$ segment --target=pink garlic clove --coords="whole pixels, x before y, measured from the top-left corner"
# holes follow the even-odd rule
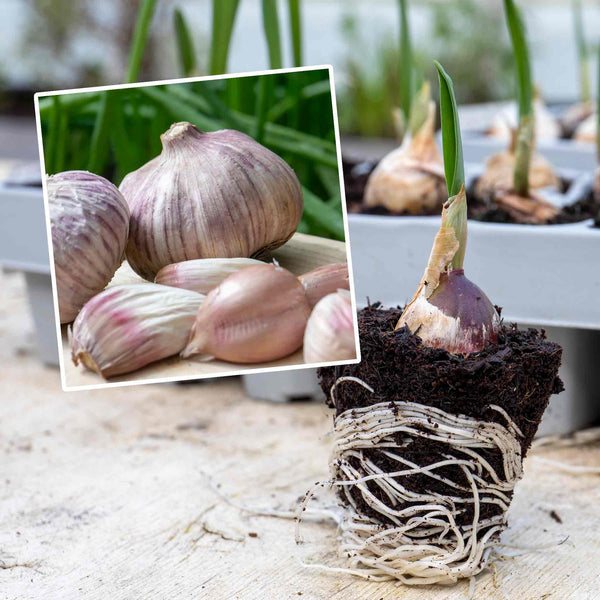
[[[305,328],[311,310],[302,285],[292,273],[274,264],[265,264],[246,268],[230,276],[210,292],[198,312],[187,346],[181,354],[185,357],[200,354],[238,363],[258,363],[282,358],[301,348]]]
[[[304,286],[309,303],[312,309],[324,296],[335,292],[339,289],[350,290],[349,281],[348,268],[346,263],[332,264],[322,266],[302,275],[298,278]]]
[[[206,294],[216,287],[230,275],[249,266],[266,264],[258,260],[247,258],[216,258],[212,259],[196,259],[172,264],[162,268],[158,273],[155,279],[155,283],[169,286],[178,287]]]
[[[108,288],[93,298],[84,306],[74,323],[70,335],[73,361],[76,365],[81,362],[85,367],[98,373],[105,378],[133,371],[153,362],[179,353],[185,346],[198,310],[204,299],[203,295],[186,290],[148,283],[144,284],[135,283]]]

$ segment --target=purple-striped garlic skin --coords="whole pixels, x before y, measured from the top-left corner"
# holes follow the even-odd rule
[[[155,361],[177,354],[185,347],[198,310],[204,300],[204,296],[192,291],[149,283],[138,283],[110,287],[92,298],[83,308],[73,324],[70,336],[72,359],[75,365],[80,363],[106,378],[136,370]]]
[[[246,268],[230,276],[208,294],[206,300],[200,308],[187,345],[181,355],[185,357],[197,354],[237,363],[257,363],[280,359],[301,348],[304,333],[310,310],[303,286],[292,273],[275,264],[264,264]]]
[[[337,263],[324,265],[302,275],[298,277],[304,287],[309,304],[312,308],[324,297],[335,292],[339,289],[350,290],[349,281],[348,268],[346,263]]]
[[[483,291],[466,277],[462,269],[457,269],[440,275],[438,286],[428,298],[423,294],[416,297],[407,307],[401,317],[399,325],[407,325],[412,332],[419,336],[425,346],[444,349],[453,354],[469,354],[480,351],[489,344],[497,341],[500,319],[497,311]]]
[[[118,189],[103,177],[84,171],[68,171],[47,177],[47,190],[60,318],[61,324],[73,321],[85,303],[92,297],[106,287],[123,260],[129,232],[129,207]]]
[[[124,178],[120,188],[131,209],[131,221],[127,255],[128,262],[139,275],[152,282],[160,269],[169,264],[200,258],[258,257],[284,244],[295,232],[299,223],[303,206],[301,187],[296,175],[284,160],[245,134],[232,130],[203,133],[188,122],[175,123],[161,138],[163,149],[160,155]]]
[[[305,363],[324,363],[345,360],[351,360],[356,358],[356,343],[351,299],[349,291],[341,289],[333,293],[327,295],[318,301],[312,312],[308,321],[304,336],[304,346],[303,350]]]
[[[191,290],[203,294],[207,294],[216,287],[230,275],[249,266],[266,264],[258,260],[247,258],[214,258],[212,259],[197,259],[175,263],[164,267],[156,274],[155,283]]]

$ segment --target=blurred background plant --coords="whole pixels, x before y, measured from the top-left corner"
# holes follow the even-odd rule
[[[514,95],[514,78],[511,71],[512,61],[508,38],[504,35],[502,6],[476,0],[450,0],[433,3],[430,8],[431,34],[424,41],[422,36],[413,36],[414,60],[418,68],[432,84],[432,90],[438,90],[433,60],[441,57],[446,67],[461,84],[457,94],[458,103],[468,103],[504,100]],[[399,105],[399,46],[397,38],[389,34],[378,38],[373,48],[361,32],[356,16],[350,9],[344,17],[342,28],[347,48],[345,69],[347,82],[340,95],[340,126],[343,132],[364,136],[392,136],[396,133],[390,111]],[[354,52],[353,48],[371,49],[372,56]],[[409,6],[416,7],[418,3],[412,2]],[[497,31],[502,35],[489,35]]]

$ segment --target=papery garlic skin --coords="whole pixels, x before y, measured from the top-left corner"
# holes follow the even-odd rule
[[[73,363],[80,363],[106,378],[133,371],[153,362],[179,353],[185,346],[198,311],[205,297],[198,293],[182,289],[147,283],[138,283],[110,287],[94,297],[84,306],[74,323],[70,335]]]
[[[364,204],[368,207],[382,206],[392,212],[398,213],[419,214],[437,213],[447,198],[445,178],[442,159],[435,141],[435,104],[430,101],[426,120],[415,136],[406,135],[400,147],[392,151],[381,160],[370,176],[365,189]]]
[[[324,297],[316,304],[310,316],[305,330],[303,354],[305,363],[322,363],[356,359],[356,343],[353,319],[353,313],[350,293],[345,290],[340,290]]]
[[[540,96],[536,96],[533,101],[535,125],[535,139],[539,141],[550,141],[561,137],[561,129],[557,120],[548,109]],[[518,111],[516,103],[512,102],[500,111],[494,118],[491,127],[487,130],[487,135],[497,138],[507,140],[511,139],[512,131],[518,127]]]
[[[284,160],[245,134],[232,130],[203,133],[188,122],[175,123],[161,138],[163,150],[159,156],[124,178],[120,189],[132,209],[127,258],[134,271],[152,282],[158,271],[166,265],[201,258],[257,257],[284,244],[295,232],[300,221],[303,205],[301,186],[294,172]]]
[[[215,258],[211,259],[196,259],[168,265],[158,272],[154,283],[186,289],[200,293],[207,294],[232,274],[250,266],[265,264],[258,260],[247,258]]]
[[[324,265],[302,275],[298,277],[305,289],[306,295],[311,309],[323,298],[329,294],[336,292],[339,289],[350,290],[350,285],[349,280],[348,267],[346,263],[331,264]]]
[[[401,317],[402,325],[407,325],[411,331],[420,337],[424,345],[434,348],[442,348],[452,353],[461,354],[468,354],[482,350],[488,343],[497,341],[500,322],[498,313],[481,289],[465,277],[464,272],[462,269],[441,273],[438,286],[428,299],[424,294],[419,295],[406,309]]]
[[[293,274],[275,264],[247,267],[232,275],[210,292],[199,310],[187,345],[181,355],[185,357],[197,354],[238,363],[258,363],[282,358],[301,348],[305,328],[311,310],[302,285]]]
[[[71,323],[87,301],[106,287],[123,260],[129,229],[129,207],[118,189],[103,177],[84,171],[68,171],[47,177],[46,183],[60,318],[61,323]]]

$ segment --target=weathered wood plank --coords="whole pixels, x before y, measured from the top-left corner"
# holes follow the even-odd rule
[[[228,504],[211,486],[210,481],[235,502],[259,509],[286,511],[295,509],[299,497],[315,482],[326,478],[331,413],[319,403],[267,404],[247,399],[237,378],[189,385],[162,385],[67,393],[61,393],[58,372],[41,366],[33,355],[24,292],[15,274],[1,280],[0,323],[0,598],[111,600],[182,598],[260,600],[345,598],[355,600],[465,599],[468,588],[466,582],[451,588],[417,589],[365,582],[347,576],[326,574],[303,566],[301,561],[337,564],[335,528],[328,522],[303,524],[303,545],[294,543],[294,522],[249,514]],[[491,572],[478,579],[475,598],[534,600],[545,598],[589,600],[600,597],[600,500],[600,477],[592,474],[573,475],[557,470],[539,458],[591,466],[600,466],[600,443],[573,448],[538,448],[528,460],[510,512],[505,541],[530,546],[550,544],[550,548],[499,562],[496,584]],[[554,510],[563,523],[550,516]]]

